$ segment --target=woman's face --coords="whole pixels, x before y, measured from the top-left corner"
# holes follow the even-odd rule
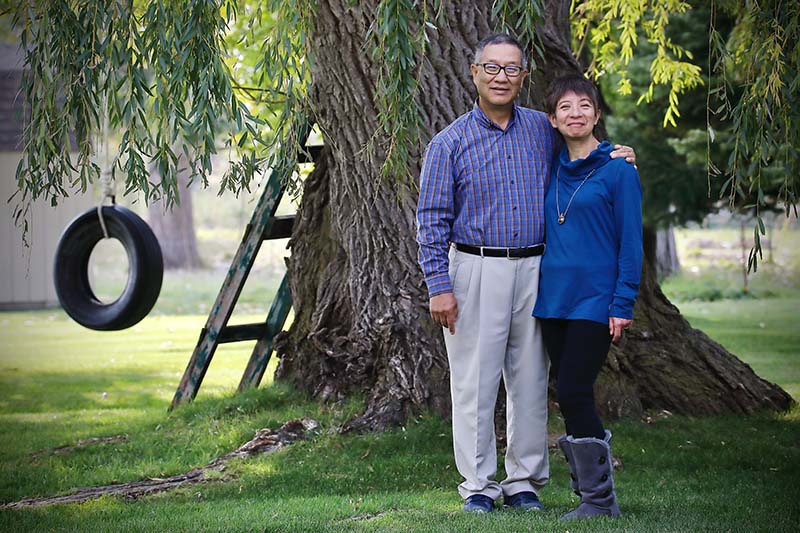
[[[577,94],[573,91],[568,91],[558,100],[555,111],[555,115],[549,115],[550,123],[568,140],[580,140],[590,137],[599,119],[599,113],[590,97],[584,94]]]

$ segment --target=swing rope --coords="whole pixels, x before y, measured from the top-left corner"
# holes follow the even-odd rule
[[[115,205],[115,192],[113,184],[113,177],[110,166],[109,143],[108,136],[109,138],[108,101],[107,93],[103,98],[103,107],[102,144],[103,160],[102,169],[100,173],[100,184],[102,188],[102,194],[97,206],[97,211],[99,220],[105,240],[110,237],[107,228],[102,211],[103,204],[107,198],[111,198],[111,205]]]

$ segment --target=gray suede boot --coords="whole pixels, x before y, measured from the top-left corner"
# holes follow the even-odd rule
[[[556,443],[563,453],[568,464],[571,480],[571,489],[576,495],[581,496],[580,492],[578,488],[578,479],[573,455],[570,443],[569,443],[567,435],[562,435],[557,439]]]
[[[581,498],[581,503],[576,509],[562,516],[560,520],[571,520],[596,516],[603,516],[616,517],[620,515],[614,488],[612,459],[610,446],[611,434],[607,429],[605,439],[587,438],[574,438],[568,435],[566,439],[571,452],[578,481],[578,486]]]

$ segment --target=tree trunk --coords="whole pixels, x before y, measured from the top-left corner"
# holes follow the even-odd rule
[[[674,412],[697,415],[729,413],[747,414],[764,409],[784,410],[793,403],[792,398],[779,387],[758,377],[751,368],[699,330],[692,328],[675,306],[668,301],[659,287],[652,270],[645,265],[634,315],[634,326],[627,331],[620,345],[611,348],[607,362],[601,373],[595,388],[596,401],[600,412],[609,417],[641,415],[645,409],[666,409]]]
[[[671,226],[667,228],[657,228],[653,226],[643,226],[643,243],[645,255],[645,259],[648,263],[648,267],[653,269],[658,281],[662,281],[672,274],[680,272],[680,263],[678,257],[674,234],[674,228]]]
[[[656,235],[656,273],[657,279],[662,280],[673,274],[678,274],[681,268],[676,245],[674,227],[670,227],[658,229]]]
[[[148,222],[157,238],[161,248],[165,269],[195,269],[202,266],[198,251],[193,216],[193,209],[192,198],[186,171],[181,169],[178,174],[178,186],[180,190],[180,202],[167,209],[162,201],[152,202],[148,208]],[[154,179],[160,179],[155,174]]]
[[[275,376],[325,400],[360,394],[366,398],[366,410],[343,429],[381,429],[401,422],[410,412],[428,408],[449,417],[450,401],[447,364],[441,330],[429,319],[426,287],[416,260],[415,221],[416,194],[378,177],[384,155],[379,146],[373,154],[364,149],[378,128],[373,100],[377,63],[363,50],[376,2],[318,1],[312,42],[315,117],[325,136],[326,148],[306,184],[291,243],[292,255],[288,262],[295,316],[291,329],[276,340],[280,363]],[[692,329],[665,297],[646,267],[634,325],[621,349],[613,349],[599,382],[598,404],[606,415],[637,415],[650,406],[688,413],[749,412],[761,408],[786,408],[792,399],[779,388],[758,378],[750,369],[702,333]],[[471,107],[475,94],[468,67],[475,43],[490,32],[489,0],[476,2],[442,2],[447,22],[430,33],[430,48],[422,68],[419,101],[424,114],[424,138],[416,157],[429,138]],[[535,78],[541,80],[578,67],[568,48],[568,1],[548,2],[549,21],[541,31],[548,61]],[[536,83],[522,103],[537,108],[543,83]]]

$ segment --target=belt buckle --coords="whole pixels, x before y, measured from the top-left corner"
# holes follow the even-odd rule
[[[512,256],[511,254],[512,248],[506,248],[506,255],[507,259],[512,260],[516,260],[521,259],[521,256]]]

